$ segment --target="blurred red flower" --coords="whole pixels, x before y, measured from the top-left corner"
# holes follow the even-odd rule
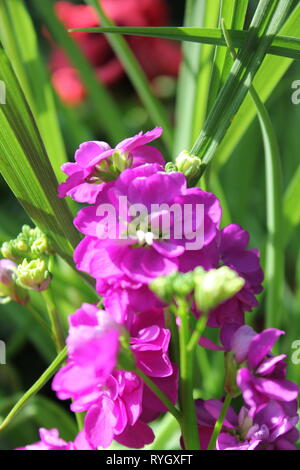
[[[126,39],[150,80],[161,75],[177,76],[181,58],[181,53],[178,44],[167,40],[155,38],[148,38],[128,36]],[[167,25],[169,20],[169,11],[166,0],[99,0],[107,15],[117,24],[121,26],[160,26]],[[124,73],[122,65],[116,57],[104,35],[81,32],[70,33],[93,66],[100,81],[108,86],[117,82],[123,77]],[[51,40],[52,50],[49,64],[54,87],[62,100],[69,105],[75,105],[81,102],[86,97],[86,91],[77,71],[61,48]],[[56,14],[62,23],[68,28],[79,28],[99,26],[98,16],[92,7],[85,5],[76,5],[66,1],[58,1],[55,5]]]

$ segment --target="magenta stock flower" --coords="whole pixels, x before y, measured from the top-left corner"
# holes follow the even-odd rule
[[[67,180],[59,185],[59,197],[69,196],[77,202],[94,204],[99,193],[100,193],[108,182],[115,180],[124,168],[135,167],[148,163],[156,163],[160,165],[164,165],[164,160],[162,154],[154,147],[145,145],[161,136],[162,130],[159,126],[143,134],[142,132],[131,138],[126,139],[120,143],[115,148],[111,148],[107,143],[99,141],[94,141],[84,142],[75,153],[75,163],[65,163],[62,167],[63,172],[68,176]]]
[[[87,442],[84,431],[80,432],[76,438],[74,442],[67,442],[59,437],[59,433],[57,429],[51,429],[49,430],[42,428],[39,431],[41,441],[16,449],[17,450],[39,450],[37,451],[46,450],[60,450],[64,451],[75,450],[94,450],[88,442]]]
[[[298,386],[290,381],[286,380],[286,370],[285,355],[272,356],[271,350],[277,340],[284,332],[277,329],[269,329],[265,330],[261,333],[257,334],[248,326],[241,326],[235,333],[232,339],[232,348],[235,353],[236,360],[240,363],[246,363],[246,366],[241,368],[238,372],[237,377],[237,383],[242,392],[245,401],[249,407],[249,413],[252,418],[255,415],[268,404],[269,401],[273,399],[282,402],[292,402],[296,400],[299,392]]]
[[[111,187],[107,187],[102,192],[96,205],[82,209],[75,220],[75,226],[86,236],[76,249],[74,257],[78,269],[87,272],[97,279],[119,278],[125,276],[133,281],[148,284],[156,277],[169,274],[182,265],[185,269],[190,259],[208,269],[214,266],[216,261],[209,249],[206,254],[206,248],[216,237],[221,215],[221,211],[218,200],[213,194],[207,193],[198,188],[187,189],[185,177],[182,173],[164,173],[158,165],[152,164],[124,171]],[[116,231],[112,237],[112,228],[106,214],[102,215],[102,207],[114,207],[116,218]],[[187,224],[185,207],[190,208],[189,222]],[[198,206],[203,206],[203,218],[199,217]],[[165,220],[168,224],[168,232],[164,234]],[[191,245],[198,242],[197,250],[192,250]],[[124,198],[126,204],[120,206],[120,197]],[[170,208],[175,205],[177,210],[173,212]],[[200,237],[203,230],[203,239]]]
[[[298,422],[297,407],[297,402],[285,403],[280,403],[275,400],[270,400],[268,403],[254,418],[249,415],[249,409],[245,405],[241,409],[238,416],[230,406],[225,418],[221,432],[217,439],[216,450],[297,450],[295,444],[299,438],[299,433],[295,426]],[[201,449],[207,449],[216,421],[220,415],[221,410],[223,403],[217,400],[197,400],[196,404],[197,414],[198,429],[201,446]]]
[[[245,285],[235,296],[222,304],[213,311],[210,315],[208,325],[214,327],[224,327],[221,331],[221,339],[226,349],[230,349],[230,340],[233,332],[238,328],[244,324],[244,315],[245,311],[251,311],[257,304],[257,300],[255,296],[262,291],[263,272],[260,265],[258,250],[252,249],[248,249],[249,239],[249,233],[236,224],[230,224],[221,230],[218,241],[219,249],[219,265],[225,265],[236,271],[239,276],[245,279]]]
[[[134,372],[117,370],[117,355],[120,329],[126,326],[117,325],[108,312],[100,311],[95,305],[83,304],[82,308],[70,317],[70,329],[67,341],[69,357],[66,365],[55,376],[52,386],[60,399],[72,399],[71,409],[76,412],[86,412],[85,425],[86,438],[92,447],[108,447],[114,439],[125,445],[139,448],[153,441],[154,436],[146,421],[151,420],[166,409]],[[129,342],[139,368],[156,382],[173,402],[177,402],[177,373],[168,356],[170,332],[164,328],[162,310],[157,310],[153,315],[145,313],[128,322],[130,338]]]
[[[70,316],[70,328],[67,340],[69,361],[57,374],[53,382],[53,387],[60,399],[67,399],[72,397],[74,401],[73,407],[76,408],[76,400],[93,391],[96,386],[103,384],[110,375],[116,365],[119,346],[119,328],[108,313],[102,310],[98,310],[96,306],[88,304],[83,304],[81,308],[74,314]]]

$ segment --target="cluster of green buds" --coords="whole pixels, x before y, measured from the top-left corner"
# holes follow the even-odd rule
[[[160,277],[154,280],[150,286],[151,290],[156,294],[158,298],[169,304],[175,299],[180,297],[187,298],[190,294],[194,293],[194,299],[198,310],[206,314],[213,309],[225,301],[229,299],[242,289],[245,281],[237,275],[237,273],[226,266],[206,271],[199,266],[193,271],[186,273],[175,272],[165,277]]]
[[[12,280],[14,284],[20,288],[28,290],[34,290],[39,292],[47,289],[52,277],[48,267],[50,258],[54,253],[48,238],[39,228],[32,228],[28,225],[24,225],[19,235],[14,239],[3,243],[1,250],[2,256],[14,264],[15,268]],[[16,300],[11,294],[9,299]]]
[[[182,151],[177,157],[174,163],[170,162],[166,164],[165,169],[166,172],[172,172],[177,171],[182,172],[185,176],[189,187],[192,187],[196,185],[201,175],[202,167],[202,163],[200,158],[192,154],[187,151]]]

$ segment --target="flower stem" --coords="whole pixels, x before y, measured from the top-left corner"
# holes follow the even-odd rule
[[[189,341],[187,346],[187,350],[190,352],[194,350],[194,349],[197,345],[206,327],[207,321],[207,315],[202,315],[196,324],[195,329]]]
[[[227,394],[224,401],[219,418],[217,420],[214,428],[213,433],[208,446],[208,450],[214,450],[216,445],[217,440],[221,431],[223,426],[224,420],[228,411],[232,398],[230,394]]]
[[[182,419],[179,411],[173,404],[169,399],[152,380],[139,369],[137,367],[134,371],[143,381],[151,390],[162,402],[168,409],[171,414],[172,414],[179,424],[180,425],[181,425],[181,421]]]
[[[46,304],[51,325],[52,335],[56,348],[58,352],[64,348],[65,344],[65,339],[62,325],[55,306],[51,291],[49,289],[42,292],[42,295]]]
[[[187,302],[183,299],[177,299],[178,309],[178,315],[180,318],[179,337],[180,353],[180,402],[182,417],[182,425],[181,425],[184,443],[187,450],[199,450],[200,446],[196,418],[195,402],[193,396],[193,382],[194,350],[188,350],[187,346],[189,341],[189,318],[187,308]]]

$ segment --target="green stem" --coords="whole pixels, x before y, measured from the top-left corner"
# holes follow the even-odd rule
[[[12,409],[4,420],[0,426],[0,431],[7,427],[7,426],[18,412],[22,409],[29,399],[36,395],[39,391],[50,379],[59,369],[65,360],[67,356],[67,348],[65,347],[57,356],[51,364],[34,384],[21,398]]]
[[[223,426],[224,420],[227,414],[232,398],[230,394],[227,394],[224,401],[219,418],[216,422],[213,433],[208,446],[208,450],[214,450],[216,445],[217,440],[221,431]]]
[[[58,352],[64,348],[65,344],[65,339],[62,325],[53,300],[52,294],[50,289],[42,292],[42,295],[46,304],[50,322],[51,324],[52,335],[56,348]]]
[[[120,35],[111,36],[110,34],[107,38],[119,59],[123,65],[132,83],[145,107],[148,111],[153,122],[162,126],[164,130],[162,137],[170,153],[171,152],[173,143],[172,129],[164,108],[160,102],[154,95],[151,90],[148,80],[144,72],[129,46],[125,39]],[[98,0],[85,0],[87,4],[91,5],[97,11],[99,18],[104,26],[115,26],[111,19],[107,16]]]
[[[186,301],[183,299],[176,299],[178,307],[178,315],[180,319],[179,334],[180,356],[180,402],[182,418],[182,431],[184,443],[187,450],[199,450],[200,446],[196,418],[195,401],[194,403],[193,391],[194,385],[193,380],[194,350],[188,350],[187,346],[189,341],[189,315]]]
[[[202,315],[196,324],[195,329],[188,343],[187,348],[189,352],[193,351],[199,342],[200,339],[206,327],[208,317],[206,316],[208,315]]]
[[[168,409],[171,414],[172,414],[179,424],[180,425],[181,425],[181,421],[182,419],[179,411],[173,404],[169,399],[152,380],[141,371],[140,369],[136,368],[134,371],[143,381],[151,390],[161,401]]]
[[[267,284],[266,297],[266,327],[280,327],[280,320],[277,313],[281,311],[282,295],[282,290],[284,275],[284,250],[281,232],[283,225],[282,181],[280,152],[276,135],[273,125],[267,110],[252,84],[249,89],[249,93],[256,107],[258,115],[262,133],[265,151],[266,194],[267,206],[267,226],[268,234],[266,254],[266,280]],[[221,25],[226,42],[230,50],[232,56],[236,57],[235,51],[232,45],[231,39],[223,21]]]

